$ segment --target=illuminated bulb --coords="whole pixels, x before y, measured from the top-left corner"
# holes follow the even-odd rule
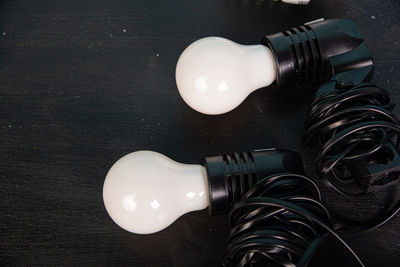
[[[159,231],[167,227],[183,214],[192,211],[204,209],[208,206],[208,200],[207,175],[204,167],[200,165],[189,165],[176,162],[161,154],[150,151],[137,151],[129,154],[123,157],[116,162],[109,171],[104,182],[103,193],[104,203],[107,211],[115,223],[124,229],[133,233],[148,234]]]
[[[235,108],[253,91],[260,88],[265,87],[273,83],[276,77],[274,58],[270,49],[263,45],[241,45],[226,39],[218,37],[208,37],[199,40],[193,43],[184,50],[178,61],[176,68],[176,80],[178,89],[180,94],[186,103],[194,109],[202,113],[215,115],[227,112]]]

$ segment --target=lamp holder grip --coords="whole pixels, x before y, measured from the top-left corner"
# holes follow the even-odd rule
[[[263,37],[261,43],[270,48],[275,59],[275,64],[277,75],[275,82],[275,86],[284,87],[291,85],[329,80],[335,74],[365,67],[373,67],[374,63],[371,54],[365,45],[363,38],[353,22],[348,19],[329,19],[306,23],[305,25],[296,27],[286,31],[270,35]]]
[[[233,204],[240,200],[244,194],[260,180],[273,174],[289,172],[304,174],[304,171],[301,156],[296,152],[288,150],[274,149],[263,149],[249,152],[233,153],[205,158],[204,163],[207,172],[209,192],[209,212],[211,215],[226,214],[229,212]]]

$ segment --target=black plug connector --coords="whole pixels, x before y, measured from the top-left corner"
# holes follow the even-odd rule
[[[355,179],[359,187],[363,192],[370,193],[380,190],[384,188],[398,184],[400,180],[400,154],[398,150],[391,141],[385,141],[380,151],[369,157],[364,159],[356,160],[349,162],[346,166],[351,174]]]

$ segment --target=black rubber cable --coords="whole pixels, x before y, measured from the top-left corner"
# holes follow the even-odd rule
[[[362,266],[364,265],[355,253],[333,230],[328,210],[321,203],[321,194],[316,184],[309,177],[293,173],[283,173],[266,177],[254,185],[243,197],[240,201],[235,204],[229,215],[229,221],[232,228],[228,240],[228,253],[224,262],[224,266],[266,266],[270,264],[274,266],[294,267],[300,261],[314,241],[329,233],[335,237],[346,247]]]
[[[317,157],[317,174],[325,184],[342,195],[349,197],[366,197],[379,189],[374,189],[367,192],[363,190],[351,191],[345,189],[348,184],[357,185],[358,177],[354,177],[349,170],[349,166],[358,160],[370,165],[381,166],[392,160],[393,154],[384,147],[389,143],[397,148],[399,144],[400,132],[400,121],[392,112],[394,105],[390,101],[388,92],[370,83],[362,83],[351,88],[333,90],[328,94],[318,97],[313,103],[305,124],[307,130],[303,138],[303,143],[310,146],[319,146],[321,149]],[[382,212],[370,221],[362,223],[351,222],[351,227],[357,227],[361,230],[373,229],[379,227],[395,215],[400,209],[400,200],[394,206]],[[399,173],[387,171],[384,176],[379,178],[383,181],[391,181],[398,180]]]

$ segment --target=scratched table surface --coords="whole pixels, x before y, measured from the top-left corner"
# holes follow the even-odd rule
[[[316,151],[303,147],[299,138],[304,132],[303,123],[316,88],[289,88],[279,92],[268,88],[254,92],[236,110],[220,116],[202,115],[189,108],[179,96],[175,82],[175,64],[184,48],[197,39],[208,36],[222,36],[243,44],[257,44],[263,35],[285,30],[315,19],[345,17],[354,19],[376,61],[374,82],[390,92],[394,102],[400,103],[400,2],[396,0],[312,0],[310,6],[292,6],[270,0],[175,0],[72,0],[66,1],[22,0],[0,2],[0,265],[69,265],[218,266],[224,258],[228,226],[226,216],[209,216],[207,210],[186,214],[166,229],[154,235],[137,235],[129,233],[116,226],[105,211],[102,198],[102,185],[108,170],[117,159],[130,152],[143,149],[158,151],[182,163],[200,163],[203,157],[222,153],[272,147],[292,149],[302,153],[307,173],[315,179],[314,162]],[[400,215],[396,217],[381,228],[360,234],[340,233],[368,266],[400,266]],[[379,197],[356,202],[343,199],[322,187],[325,201],[328,206],[354,215],[367,216],[371,206],[378,205]]]

